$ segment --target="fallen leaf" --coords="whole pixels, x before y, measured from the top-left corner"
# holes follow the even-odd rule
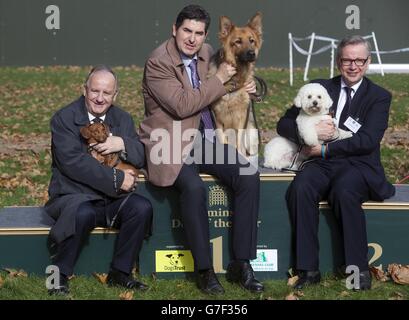
[[[295,275],[297,276],[290,277],[287,282],[287,286],[289,286],[293,287],[298,280],[299,278],[299,276]]]
[[[100,283],[105,284],[106,284],[107,280],[107,274],[105,273],[100,274],[95,272],[94,271],[93,275]]]
[[[139,268],[135,267],[132,269],[132,274],[135,279],[138,275],[139,273]]]
[[[393,264],[389,264],[388,267],[388,271],[391,277],[395,283],[402,284],[409,284],[409,265]]]
[[[349,292],[344,290],[345,291],[343,291],[338,295],[341,297],[346,297],[350,295],[350,293]]]
[[[295,276],[297,273],[295,272],[297,271],[292,268],[289,268],[287,272],[290,278]]]
[[[134,292],[132,291],[124,291],[126,292],[122,292],[119,296],[120,300],[133,300],[133,298]]]
[[[26,272],[25,271],[21,269],[19,270],[9,268],[5,268],[2,270],[5,270],[8,274],[9,277],[26,277],[28,276]]]
[[[392,297],[388,298],[388,300],[404,300],[404,295],[402,293],[398,292],[394,292]]]
[[[299,300],[299,298],[296,294],[292,293],[291,293],[285,297],[285,300]]]
[[[389,279],[387,275],[381,268],[375,267],[371,267],[369,268],[371,273],[376,280],[384,282],[388,281]]]

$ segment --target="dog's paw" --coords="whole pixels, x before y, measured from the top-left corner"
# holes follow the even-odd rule
[[[339,139],[344,139],[349,138],[353,136],[353,133],[349,131],[341,130],[343,129],[338,129],[338,133],[339,135],[338,139],[341,140]]]

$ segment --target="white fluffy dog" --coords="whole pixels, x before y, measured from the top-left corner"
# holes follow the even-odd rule
[[[325,88],[321,85],[317,83],[310,83],[301,87],[294,101],[294,105],[301,109],[299,114],[296,119],[299,134],[306,145],[310,146],[324,143],[318,137],[315,127],[320,121],[330,119],[329,110],[333,102]],[[305,160],[301,153],[296,157],[299,147],[294,143],[285,138],[279,136],[274,138],[265,146],[264,155],[265,161],[263,166],[279,170],[285,168],[298,169],[299,165]],[[337,139],[344,139],[352,136],[351,132],[338,129]]]

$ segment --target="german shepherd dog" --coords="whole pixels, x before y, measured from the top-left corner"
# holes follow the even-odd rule
[[[87,144],[98,143],[102,143],[106,141],[110,134],[110,130],[108,125],[104,123],[92,123],[94,124],[89,124],[81,128],[80,132],[82,136],[87,142]],[[134,172],[135,176],[138,176],[139,170],[129,164],[122,161],[119,157],[119,152],[103,155],[90,147],[88,152],[97,160],[102,164],[113,168],[114,167],[121,170],[130,169]]]
[[[211,59],[209,70],[209,76],[215,74],[219,65],[225,61],[236,68],[237,72],[225,85],[228,93],[210,106],[214,112],[216,127],[216,133],[221,143],[228,143],[235,146],[240,153],[245,156],[250,156],[257,155],[258,151],[258,131],[256,128],[254,114],[249,112],[250,102],[250,96],[243,87],[246,82],[253,80],[255,64],[260,49],[262,44],[262,16],[259,11],[251,19],[245,27],[236,27],[229,18],[225,16],[220,17],[220,27],[218,36],[221,43],[221,47]]]

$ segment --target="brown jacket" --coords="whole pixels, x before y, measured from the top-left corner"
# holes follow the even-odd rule
[[[193,89],[173,37],[152,52],[145,65],[143,83],[143,92],[145,107],[145,118],[140,125],[140,137],[145,146],[147,160],[148,180],[154,184],[160,186],[168,186],[173,185],[181,169],[186,155],[190,153],[195,130],[185,131],[189,129],[198,129],[200,121],[200,110],[223,96],[226,92],[220,80],[215,76],[206,79],[210,57],[212,53],[212,47],[206,43],[198,53],[198,71],[201,82],[200,89]],[[159,134],[160,138],[156,138],[152,131],[156,129],[163,129]],[[164,137],[163,132],[168,132],[168,136]],[[159,153],[161,146],[163,152]]]

